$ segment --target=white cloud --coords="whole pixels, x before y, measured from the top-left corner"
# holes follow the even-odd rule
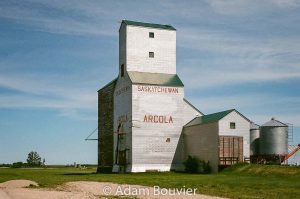
[[[227,1],[221,0],[206,0],[206,1],[215,12],[219,14],[226,15],[240,16],[251,15],[256,15],[260,13],[263,13],[272,11],[276,9],[296,8],[300,6],[300,1],[298,0],[250,0],[252,1],[246,0],[231,0]]]
[[[300,53],[299,45],[300,41],[298,35],[294,36],[270,37],[260,38],[256,35],[242,34],[229,28],[222,28],[215,24],[208,26],[202,26],[213,14],[204,10],[208,7],[202,3],[195,3],[189,4],[180,2],[166,1],[158,3],[156,7],[149,7],[146,12],[142,9],[132,12],[128,12],[133,4],[119,3],[99,3],[99,1],[46,1],[32,0],[24,4],[9,4],[0,6],[0,16],[40,30],[57,33],[87,35],[117,35],[118,23],[116,19],[120,20],[129,16],[158,20],[154,15],[161,19],[173,20],[182,25],[178,29],[178,46],[203,56],[199,58],[188,58],[189,51],[185,52],[187,57],[178,61],[178,71],[188,89],[205,89],[220,86],[260,81],[280,81],[300,77],[299,57]],[[11,74],[7,72],[0,75],[0,86],[9,88],[24,92],[27,96],[19,96],[1,97],[1,107],[28,107],[55,108],[61,110],[62,115],[76,115],[78,107],[91,110],[96,108],[96,84],[93,79],[96,75],[91,72],[87,74],[64,75],[39,74],[35,73],[31,74],[13,71]],[[294,8],[299,5],[299,1],[256,1],[223,1],[213,0],[206,3],[217,13],[230,15],[256,13],[276,8]],[[244,104],[238,98],[227,98],[228,106],[235,107],[237,103],[241,107],[254,103],[249,99],[244,99]],[[222,107],[219,102],[210,101],[205,107]],[[15,63],[5,63],[1,62],[1,67],[11,68]],[[138,4],[137,7],[142,7],[153,3],[149,1],[144,4]],[[157,8],[161,6],[169,12],[159,12]],[[201,60],[204,55],[211,56],[206,60]],[[194,17],[193,21],[185,21],[185,19]],[[105,84],[105,80],[101,79],[99,83]],[[213,15],[215,21],[219,20]],[[198,19],[202,25],[198,25]],[[48,100],[46,96],[52,96]],[[137,15],[142,12],[141,16]],[[17,59],[19,57],[11,57]]]
[[[223,85],[237,84],[251,82],[277,81],[300,78],[300,72],[299,61],[300,49],[298,44],[300,37],[276,37],[261,39],[254,37],[243,36],[229,31],[204,31],[194,28],[195,29],[184,28],[181,33],[178,40],[178,46],[182,47],[191,51],[195,54],[197,53],[202,56],[183,59],[178,61],[178,66],[179,72],[185,81],[185,85],[192,88],[205,88]],[[209,59],[202,60],[207,55]]]
[[[283,97],[273,94],[251,93],[246,94],[241,94],[226,96],[209,96],[211,97],[200,96],[196,98],[189,98],[190,101],[201,111],[206,114],[222,111],[230,109],[236,109],[250,119],[259,124],[262,124],[266,122],[272,118],[270,117],[275,117],[284,122],[293,124],[300,127],[300,97],[293,97],[289,96]]]
[[[16,72],[13,74],[0,74],[0,86],[6,88],[15,90],[17,92],[6,93],[0,94],[0,108],[9,108],[26,109],[30,108],[47,109],[54,109],[59,111],[61,116],[66,116],[81,119],[95,120],[95,113],[97,109],[97,88],[92,86],[94,81],[88,82],[89,80],[77,77],[74,80],[72,76],[64,76],[64,73],[60,76],[54,76],[47,74],[42,75],[38,74],[32,74],[28,75]],[[84,84],[80,82],[84,82]]]
[[[108,22],[102,19],[103,15],[112,14],[97,3],[77,1],[30,1],[26,3],[25,2],[13,4],[3,4],[0,8],[0,17],[1,17],[13,20],[20,24],[22,24],[36,28],[37,30],[55,33],[82,35],[117,35],[116,31],[111,30],[112,26],[108,26]],[[118,25],[116,22],[116,28]]]
[[[300,5],[300,1],[298,0],[268,0],[269,2],[274,4],[278,6],[278,7],[285,8],[292,8],[299,7]]]

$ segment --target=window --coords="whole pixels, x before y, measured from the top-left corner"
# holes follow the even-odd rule
[[[154,58],[154,52],[149,52],[149,56],[150,58]]]
[[[149,38],[154,38],[154,32],[149,32]]]
[[[230,129],[236,129],[236,123],[234,122],[230,122]]]
[[[122,64],[121,67],[121,77],[124,77],[124,64]]]
[[[168,143],[170,143],[171,139],[170,141],[170,138],[167,138],[166,141]]]

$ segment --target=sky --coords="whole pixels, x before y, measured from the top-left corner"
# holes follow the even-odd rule
[[[177,73],[185,85],[185,97],[201,111],[206,114],[234,108],[256,123],[262,124],[274,117],[283,122],[292,123],[294,127],[294,144],[300,144],[300,0],[233,0],[229,1],[215,0],[172,0],[152,1],[124,0],[120,1],[106,0],[25,0],[21,1],[9,0],[0,0],[0,163],[25,162],[29,151],[36,151],[45,159],[47,164],[97,163],[97,142],[84,140],[97,126],[97,90],[117,76],[118,70],[118,30],[122,19],[163,24],[170,24],[177,29]]]

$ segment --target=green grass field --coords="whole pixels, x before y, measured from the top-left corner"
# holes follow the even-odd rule
[[[158,186],[168,188],[179,188],[184,187],[197,188],[198,192],[204,194],[234,198],[300,198],[300,167],[287,167],[264,165],[239,165],[228,168],[217,174],[204,175],[198,174],[189,174],[168,172],[164,173],[146,173],[124,174],[96,174],[95,169],[83,170],[72,168],[59,168],[37,169],[22,169],[0,168],[0,182],[4,182],[8,180],[19,179],[26,179],[35,181],[43,187],[54,187],[63,183],[73,181],[90,181],[109,182],[127,184],[134,184],[152,186]]]

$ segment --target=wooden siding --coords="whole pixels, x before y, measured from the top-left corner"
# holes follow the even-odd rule
[[[196,117],[204,115],[202,113],[197,110],[188,102],[184,100],[183,99],[184,103],[184,125],[186,124]]]
[[[231,165],[239,162],[243,162],[243,137],[237,136],[219,136],[219,157],[220,161],[219,164],[222,165]]]
[[[98,91],[98,170],[99,172],[111,170],[113,165],[113,127],[114,125],[113,120],[114,102],[113,104],[114,98],[114,93],[115,83],[112,83],[112,84]]]
[[[114,151],[113,155],[114,159],[114,165],[113,172],[117,172],[124,171],[129,172],[131,171],[132,153],[132,136],[131,132],[132,126],[132,97],[131,99],[132,93],[132,87],[130,79],[127,72],[125,72],[124,77],[120,77],[118,78],[114,94],[114,144],[113,142],[114,147]]]
[[[126,28],[126,38],[122,40],[121,46],[126,46],[126,54],[123,52],[121,61],[125,58],[128,71],[134,71],[155,73],[159,73],[176,74],[176,31],[172,30],[168,30],[151,28],[147,27],[127,26],[122,25],[120,32],[124,34],[122,29]],[[149,32],[154,32],[154,38],[149,38]],[[149,58],[149,52],[154,52],[154,58]]]
[[[139,91],[138,85],[133,85],[132,88],[132,133],[132,172],[143,172],[147,170],[170,171],[171,166],[182,130],[184,113],[183,97],[184,91],[183,87],[176,87],[179,91],[174,93],[152,92],[147,92]],[[149,116],[159,118],[159,117],[167,119],[159,121],[144,119]],[[170,117],[172,117],[172,121],[169,122]]]

